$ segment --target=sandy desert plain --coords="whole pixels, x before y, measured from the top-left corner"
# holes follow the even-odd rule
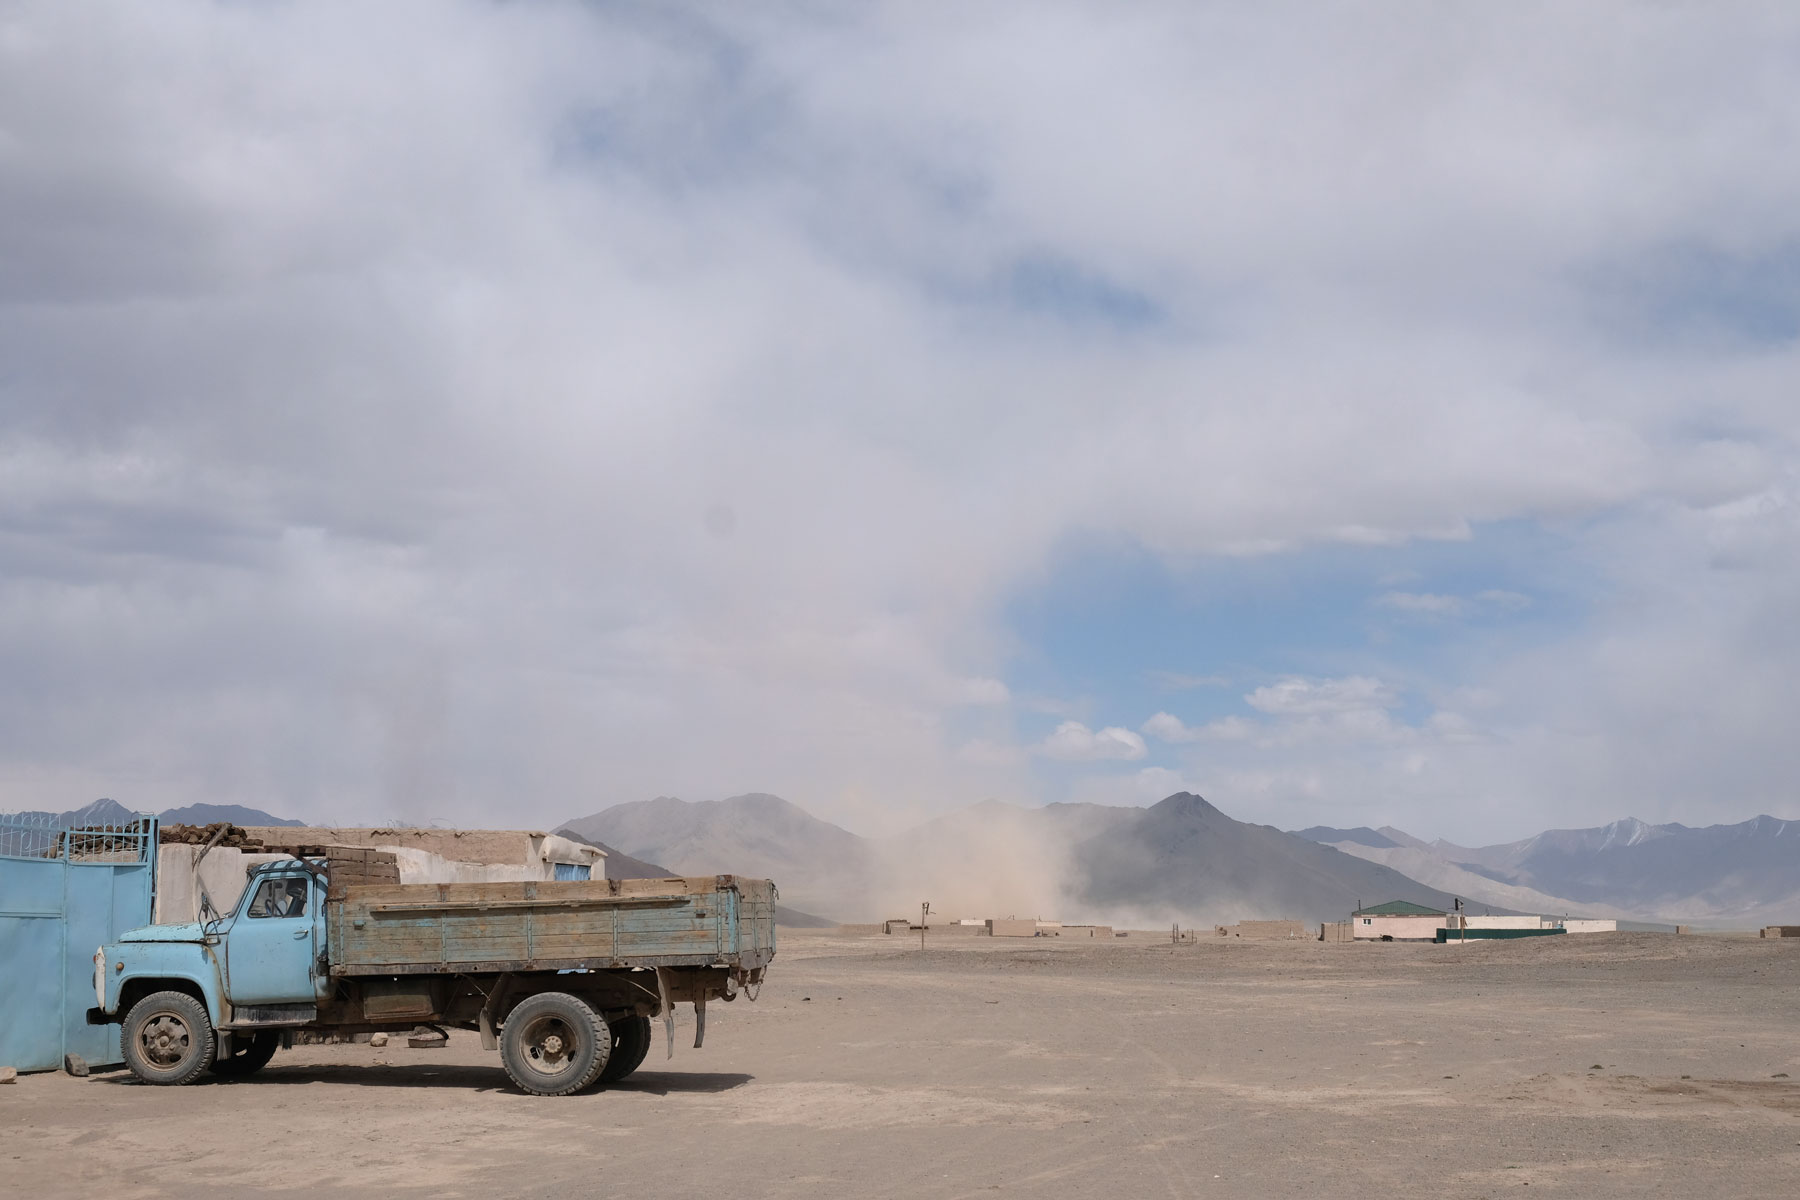
[[[519,1094],[472,1034],[457,1032],[443,1050],[339,1044],[283,1051],[258,1078],[164,1090],[140,1085],[122,1071],[27,1076],[0,1091],[0,1193],[118,1197],[276,1192],[385,1197],[619,1195],[976,1197],[997,1194],[1080,1196],[1792,1196],[1800,1191],[1800,941],[1608,933],[1449,947],[1205,940],[1180,947],[1144,934],[1101,943],[934,934],[922,953],[915,938],[786,931],[761,1002],[713,1006],[704,1050],[691,1050],[691,1010],[684,1013],[672,1062],[659,1042],[639,1074],[612,1089],[560,1100]]]

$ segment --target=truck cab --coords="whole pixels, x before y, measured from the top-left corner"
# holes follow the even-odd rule
[[[279,1045],[280,1031],[309,1024],[330,988],[325,925],[325,879],[318,865],[302,860],[265,864],[252,873],[233,912],[204,922],[144,927],[128,931],[95,954],[95,983],[98,1008],[89,1018],[106,1024],[123,1016],[122,1051],[129,1067],[160,1082],[185,1082],[209,1068],[227,1075],[255,1060],[259,1068]]]

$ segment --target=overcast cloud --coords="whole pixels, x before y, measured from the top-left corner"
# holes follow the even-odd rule
[[[625,800],[772,790],[862,832],[982,798],[1143,800],[1191,785],[1236,816],[1283,825],[1393,823],[1466,841],[1630,814],[1692,823],[1794,814],[1800,590],[1800,9],[1773,4],[1267,7],[1205,4],[513,5],[434,2],[359,5],[13,3],[0,14],[0,807],[69,808],[103,794],[143,808],[211,800],[343,821],[547,822]],[[1314,551],[1482,539],[1497,525],[1547,530],[1577,552],[1583,613],[1503,653],[1481,654],[1483,622],[1537,610],[1538,578],[1462,594],[1426,578],[1341,597],[1343,607],[1452,639],[1469,652],[1383,662],[1379,644],[1301,666],[1257,644],[1237,662],[1131,663],[1138,703],[1025,694],[1011,672],[1035,654],[1005,619],[1075,540],[1121,541],[1188,572]],[[1180,706],[1215,694],[1238,707],[1227,719]]]

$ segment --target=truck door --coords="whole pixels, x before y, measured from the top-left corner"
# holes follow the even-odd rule
[[[225,937],[228,997],[232,1005],[312,1004],[315,999],[313,972],[316,954],[318,894],[310,874],[302,868],[258,876]]]

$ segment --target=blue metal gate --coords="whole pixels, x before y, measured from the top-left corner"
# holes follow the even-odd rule
[[[85,1012],[95,1004],[92,957],[96,949],[125,930],[151,923],[157,838],[155,817],[143,815],[126,825],[72,828],[44,815],[0,815],[0,1014],[0,1063],[24,1071],[57,1069],[71,1052],[96,1065],[119,1062],[119,1026],[88,1026]]]

